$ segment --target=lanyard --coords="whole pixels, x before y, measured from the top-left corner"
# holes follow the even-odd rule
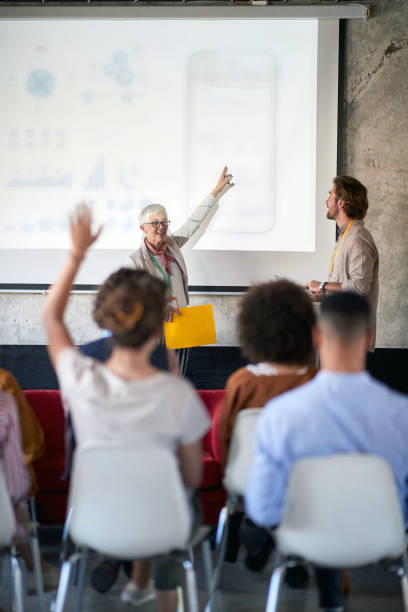
[[[330,273],[334,272],[333,271],[334,264],[336,260],[342,243],[348,231],[355,221],[356,220],[351,220],[348,224],[341,238],[337,247],[338,248],[335,248],[331,258],[330,267]]]
[[[159,265],[154,256],[149,250],[148,252],[152,262],[162,275],[167,285],[168,293],[170,296],[172,293],[172,283],[170,275]]]

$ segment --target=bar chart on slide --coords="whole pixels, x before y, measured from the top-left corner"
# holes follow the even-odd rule
[[[98,161],[85,180],[83,186],[85,190],[95,190],[104,189],[105,185],[104,160],[102,159]]]

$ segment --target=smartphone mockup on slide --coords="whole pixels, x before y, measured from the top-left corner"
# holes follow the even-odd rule
[[[270,230],[274,222],[274,141],[275,75],[273,58],[270,53],[261,51],[203,51],[194,52],[188,62],[187,103],[187,200],[190,210],[200,200],[215,172],[226,163],[233,173],[236,186],[224,200],[208,231],[212,233],[263,233]]]

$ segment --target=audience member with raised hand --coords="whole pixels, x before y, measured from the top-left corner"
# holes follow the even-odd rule
[[[71,219],[72,250],[45,303],[44,320],[48,341],[50,358],[56,370],[66,407],[72,416],[78,447],[88,442],[123,442],[130,443],[154,441],[166,446],[178,457],[182,479],[187,488],[199,487],[202,475],[201,438],[209,428],[209,418],[205,408],[191,385],[181,378],[159,370],[152,366],[149,359],[161,333],[166,305],[166,287],[163,281],[142,270],[121,269],[111,275],[102,286],[96,298],[93,315],[100,327],[111,331],[114,348],[106,363],[102,363],[80,353],[74,346],[63,319],[73,281],[87,250],[98,237],[100,231],[92,233],[90,209],[83,205],[76,210]],[[153,577],[155,582],[157,607],[164,612],[175,612],[177,605],[177,588],[183,577],[179,561],[169,556],[165,561],[165,572],[162,558],[160,564],[153,559]],[[132,573],[132,579],[121,595],[122,600],[137,605],[154,597],[149,581],[150,568],[148,562],[134,562]]]

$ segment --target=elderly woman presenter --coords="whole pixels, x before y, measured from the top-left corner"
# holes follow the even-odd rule
[[[181,249],[203,224],[208,221],[217,210],[219,201],[223,194],[233,186],[231,182],[232,176],[225,167],[215,188],[192,213],[184,224],[172,234],[168,236],[169,221],[166,209],[162,205],[154,204],[146,206],[139,215],[139,222],[143,235],[140,247],[130,255],[129,267],[143,268],[153,275],[165,281],[167,286],[168,305],[166,315],[166,320],[171,321],[178,308],[187,306],[189,302],[188,291],[188,278],[186,266]]]
[[[228,173],[228,168],[224,167],[218,182],[214,189],[192,213],[181,227],[172,234],[168,236],[169,221],[166,209],[162,205],[156,204],[148,205],[140,212],[139,221],[143,235],[140,247],[129,256],[128,266],[146,270],[152,275],[164,280],[167,286],[167,304],[165,319],[171,322],[174,314],[180,315],[178,308],[187,306],[189,302],[188,289],[188,276],[185,262],[181,249],[200,228],[203,224],[209,221],[217,209],[220,198],[234,185],[231,181],[233,175]],[[189,349],[183,349],[178,352],[179,366],[182,374],[185,374],[188,359]]]

